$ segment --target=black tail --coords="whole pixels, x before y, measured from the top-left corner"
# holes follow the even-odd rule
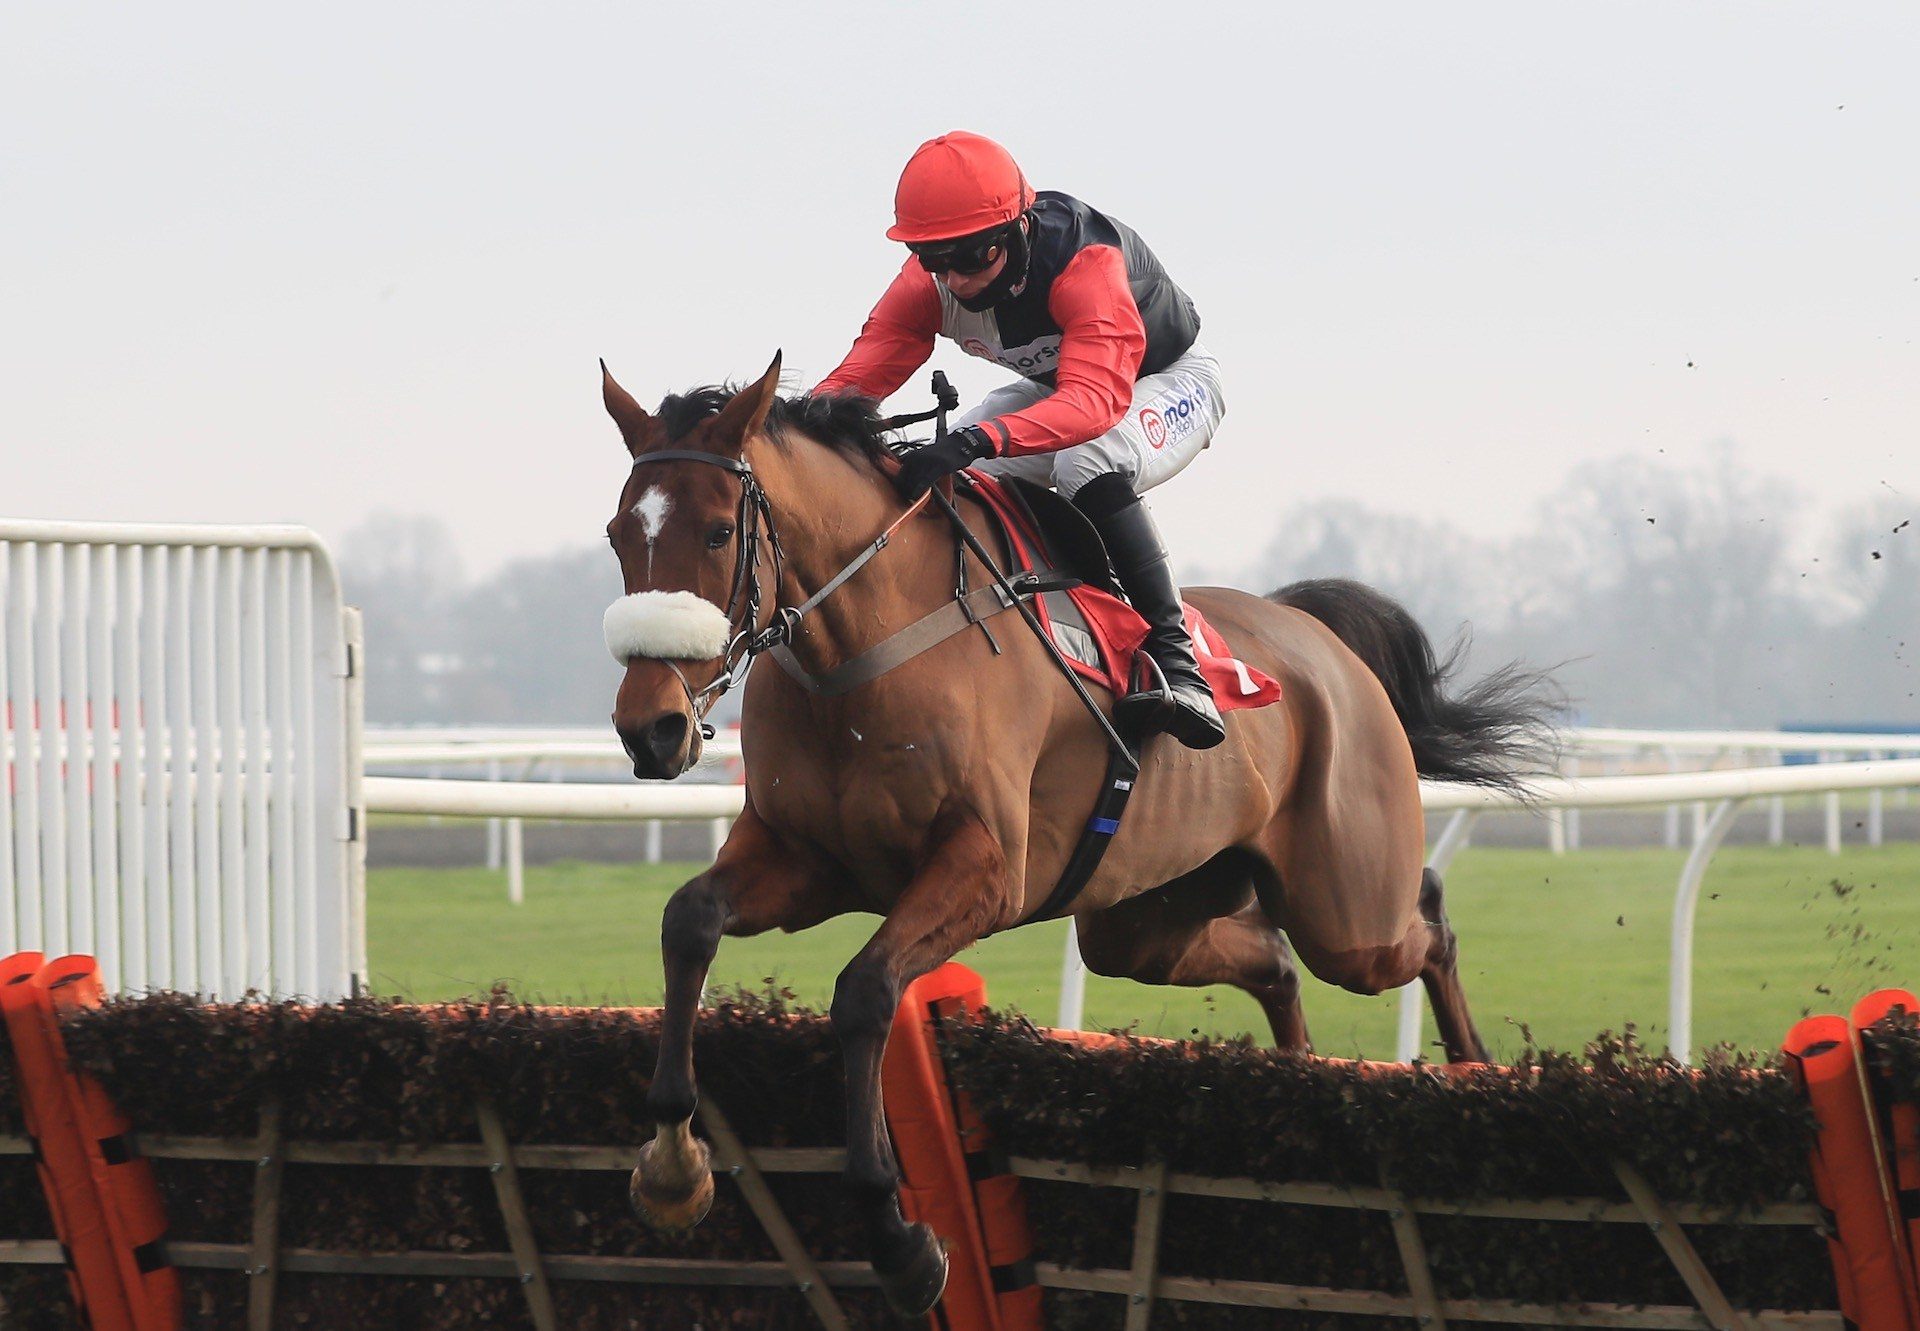
[[[1467,647],[1464,635],[1441,662],[1419,623],[1398,602],[1367,586],[1347,579],[1314,579],[1294,583],[1271,594],[1270,600],[1306,611],[1331,629],[1380,679],[1408,736],[1420,775],[1437,780],[1500,788],[1524,794],[1525,775],[1551,770],[1560,746],[1553,718],[1565,708],[1565,699],[1547,672],[1512,663],[1502,666],[1452,697],[1445,690]]]

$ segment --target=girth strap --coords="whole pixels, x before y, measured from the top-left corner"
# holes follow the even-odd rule
[[[828,698],[844,696],[977,623],[1014,607],[998,585],[989,584],[962,598],[956,598],[847,661],[817,675],[807,670],[784,642],[767,651],[787,675],[813,696]],[[1078,580],[1053,570],[1037,570],[1008,580],[1018,595],[1024,598],[1076,585]]]
[[[1119,828],[1139,772],[1121,750],[1110,750],[1102,786],[1093,810],[1058,881],[1044,903],[1022,923],[1030,923],[1055,918],[1068,912],[1081,891],[1094,875]],[[1130,737],[1137,746],[1140,738]]]

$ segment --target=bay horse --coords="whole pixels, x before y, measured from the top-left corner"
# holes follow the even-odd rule
[[[753,670],[743,693],[745,805],[712,866],[673,893],[662,919],[666,1011],[646,1109],[656,1127],[632,1177],[632,1198],[645,1220],[668,1231],[698,1224],[713,1197],[708,1148],[688,1130],[696,1106],[691,1027],[720,937],[800,930],[850,911],[885,917],[838,977],[829,1015],[846,1060],[848,1183],[885,1296],[904,1315],[926,1313],[944,1289],[947,1257],[929,1227],[904,1221],[881,1100],[881,1054],[904,986],[984,937],[1021,924],[1049,895],[1085,826],[1106,761],[1106,741],[1038,640],[1008,616],[997,634],[961,631],[842,696],[818,696],[772,665]],[[1358,583],[1322,579],[1261,596],[1218,587],[1186,592],[1240,658],[1282,682],[1281,702],[1229,715],[1227,742],[1202,754],[1160,737],[1144,746],[1133,803],[1103,862],[1071,907],[1082,955],[1093,972],[1167,985],[1236,985],[1259,1002],[1283,1051],[1309,1048],[1292,951],[1319,978],[1370,995],[1422,978],[1450,1061],[1486,1059],[1465,1000],[1437,874],[1425,870],[1419,777],[1515,787],[1550,730],[1542,676],[1509,668],[1452,697],[1424,631],[1398,604]],[[668,397],[650,414],[603,369],[603,397],[633,462],[607,530],[628,593],[608,611],[608,642],[625,666],[611,720],[640,778],[675,778],[699,759],[703,714],[754,634],[784,638],[793,659],[818,676],[956,597],[957,538],[945,516],[905,511],[888,478],[887,432],[869,399],[779,397],[779,356],[755,384]],[[982,513],[965,518],[1001,560],[1006,547]],[[885,552],[829,588],[886,531]]]

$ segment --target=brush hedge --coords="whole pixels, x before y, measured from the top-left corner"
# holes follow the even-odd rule
[[[1168,1163],[1204,1175],[1392,1186],[1434,1198],[1622,1197],[1608,1161],[1631,1161],[1665,1199],[1724,1209],[1809,1200],[1810,1117],[1782,1074],[1730,1058],[1690,1071],[1640,1053],[1628,1040],[1603,1040],[1578,1057],[1539,1052],[1511,1070],[1387,1070],[1276,1055],[1239,1042],[1133,1043],[1095,1050],[1044,1038],[1018,1018],[992,1015],[942,1031],[950,1069],[1009,1153],[1103,1164]],[[253,1138],[264,1098],[278,1099],[288,1140],[477,1142],[476,1099],[492,1099],[513,1142],[638,1147],[647,1137],[643,1108],[658,1032],[652,1011],[533,1008],[506,999],[425,1008],[367,999],[329,1006],[211,1005],[162,994],[69,1017],[69,1051],[149,1134]],[[1687,1304],[1687,1293],[1651,1236],[1639,1225],[1498,1221],[1422,1215],[1419,1222],[1442,1297]],[[702,1087],[749,1146],[833,1146],[843,1142],[844,1090],[839,1048],[825,1020],[769,996],[737,997],[703,1013],[695,1042]],[[1163,1230],[1162,1273],[1403,1292],[1407,1284],[1385,1214],[1173,1196]],[[282,1203],[282,1244],[346,1252],[507,1250],[491,1182],[483,1169],[288,1165]],[[633,1219],[619,1173],[521,1172],[542,1252],[775,1261],[773,1248],[736,1190],[722,1181],[711,1215],[690,1237],[662,1239]],[[513,1280],[282,1275],[279,1326],[405,1325],[426,1330],[529,1326],[522,1292]],[[562,1324],[572,1328],[797,1328],[816,1324],[794,1291],[553,1282]],[[1834,1308],[1826,1247],[1809,1227],[1691,1226],[1694,1243],[1738,1307]],[[1026,1184],[1040,1261],[1124,1270],[1130,1263],[1134,1194],[1070,1184]],[[175,1239],[244,1244],[250,1236],[253,1171],[247,1164],[155,1160]],[[826,1260],[863,1260],[862,1237],[833,1178],[771,1175],[768,1181],[812,1254]],[[70,1324],[62,1277],[52,1269],[0,1265],[0,1321],[26,1329]],[[1362,1326],[1364,1319],[1161,1302],[1153,1324],[1174,1327]],[[29,1161],[0,1156],[0,1239],[52,1236]],[[183,1271],[192,1326],[243,1327],[247,1278],[235,1271]],[[1118,1326],[1120,1298],[1050,1292],[1051,1327]],[[894,1326],[872,1290],[837,1291],[856,1327]],[[21,1132],[10,1057],[0,1059],[0,1132]],[[1905,1076],[1920,1091],[1920,1033],[1907,1030]]]
[[[1724,1054],[1693,1070],[1643,1052],[1628,1038],[1604,1036],[1579,1056],[1534,1051],[1513,1068],[1384,1067],[1278,1055],[1243,1041],[1145,1042],[1093,1048],[1044,1037],[1019,1018],[994,1015],[944,1031],[950,1075],[978,1107],[999,1146],[1011,1154],[1126,1166],[1163,1158],[1174,1171],[1210,1176],[1378,1187],[1384,1180],[1410,1196],[1439,1199],[1626,1198],[1610,1161],[1634,1165],[1668,1203],[1697,1203],[1731,1219],[1741,1208],[1812,1200],[1808,1162],[1814,1124],[1805,1103],[1778,1069]],[[1691,1304],[1688,1291],[1643,1225],[1499,1220],[1421,1215],[1418,1221],[1441,1298]],[[1160,1273],[1406,1293],[1407,1281],[1387,1215],[1378,1212],[1172,1196],[1168,1201]],[[1789,1309],[1837,1306],[1825,1241],[1809,1226],[1691,1225],[1695,1246],[1736,1307]],[[1029,1185],[1040,1261],[1122,1270],[1130,1265],[1134,1193],[1065,1184]],[[1155,1326],[1276,1326],[1273,1312],[1156,1304]],[[1054,1327],[1113,1326],[1117,1298],[1054,1295]],[[1297,1314],[1287,1324],[1355,1327],[1358,1318]]]

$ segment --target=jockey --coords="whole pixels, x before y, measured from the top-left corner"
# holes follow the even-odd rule
[[[1166,549],[1139,495],[1179,473],[1210,441],[1224,413],[1218,362],[1199,345],[1197,309],[1133,230],[1064,193],[1033,190],[1006,148],[982,136],[957,130],[920,145],[900,177],[889,236],[913,252],[872,312],[847,357],[813,391],[887,398],[927,361],[939,334],[1023,377],[988,394],[945,438],[906,456],[899,485],[909,500],[965,466],[1050,485],[1072,501],[1100,532],[1126,595],[1150,626],[1144,649],[1162,676],[1118,701],[1116,715],[1143,730],[1163,730],[1190,748],[1207,749],[1224,740],[1224,725],[1196,661]]]

